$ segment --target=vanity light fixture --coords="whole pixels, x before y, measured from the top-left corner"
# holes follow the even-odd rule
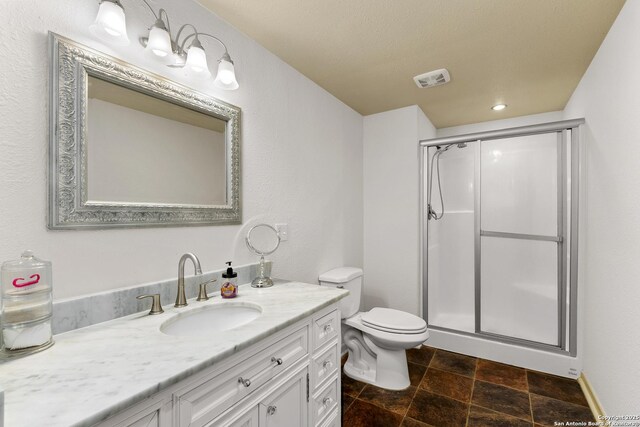
[[[229,55],[225,52],[223,56],[218,62],[218,72],[214,83],[218,88],[229,90],[233,90],[238,89],[239,85],[235,77],[234,64]]]
[[[499,111],[503,110],[508,106],[505,104],[497,104],[493,106],[490,108],[494,111]]]
[[[126,22],[124,10],[119,0],[105,0],[100,2],[98,13],[93,24],[90,25],[90,31],[97,37],[110,43],[118,45],[128,45],[130,42],[126,30]]]
[[[194,40],[191,45],[187,51],[187,56],[186,60],[185,67],[189,73],[200,75],[206,73],[210,75],[208,67],[206,55],[204,50],[197,36],[195,36]]]
[[[234,64],[228,52],[226,45],[218,38],[210,34],[200,32],[191,24],[183,24],[173,38],[168,15],[163,8],[156,13],[147,0],[141,0],[155,17],[155,22],[150,28],[148,37],[140,38],[140,42],[147,52],[152,55],[159,61],[170,67],[183,69],[187,76],[200,79],[211,79],[211,73],[208,67],[206,53],[200,40],[201,37],[209,37],[220,43],[224,49],[224,53],[218,61],[218,68],[214,84],[218,88],[226,90],[236,90],[239,86],[235,74]],[[129,44],[126,28],[125,12],[120,0],[101,0],[96,20],[90,27],[91,32],[98,38],[109,43],[124,45]],[[186,28],[191,29],[192,33],[187,35],[181,40],[181,35]]]
[[[173,52],[172,44],[170,34],[162,19],[157,19],[155,24],[150,29],[145,48],[147,51],[160,58],[167,58],[162,62],[169,62],[166,60],[170,60],[170,56]]]

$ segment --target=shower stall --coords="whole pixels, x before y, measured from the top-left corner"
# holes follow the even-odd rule
[[[423,315],[429,327],[431,345],[449,350],[572,377],[579,375],[579,363],[575,358],[577,350],[578,294],[578,224],[580,161],[579,127],[584,121],[580,119],[421,141],[421,176]]]

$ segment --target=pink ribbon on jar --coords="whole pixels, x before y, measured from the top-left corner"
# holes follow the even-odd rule
[[[14,287],[19,288],[20,288],[36,284],[40,281],[40,275],[38,274],[34,274],[29,277],[30,281],[19,283],[19,281],[23,281],[26,279],[22,278],[18,278],[14,279],[12,283]]]

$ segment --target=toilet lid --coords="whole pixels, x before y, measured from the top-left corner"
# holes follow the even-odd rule
[[[386,308],[381,308],[377,307],[362,315],[361,319],[363,324],[370,327],[388,332],[411,333],[422,333],[426,328],[426,322],[419,317],[402,311]]]

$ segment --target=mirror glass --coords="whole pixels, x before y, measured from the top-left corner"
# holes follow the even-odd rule
[[[279,234],[275,228],[267,224],[258,224],[250,229],[247,235],[246,239],[248,247],[255,253],[262,256],[273,253],[278,247],[280,243],[280,239]]]
[[[226,204],[227,198],[225,143],[226,121],[90,75],[87,80],[87,203],[109,202],[159,205],[168,204],[217,206]]]

